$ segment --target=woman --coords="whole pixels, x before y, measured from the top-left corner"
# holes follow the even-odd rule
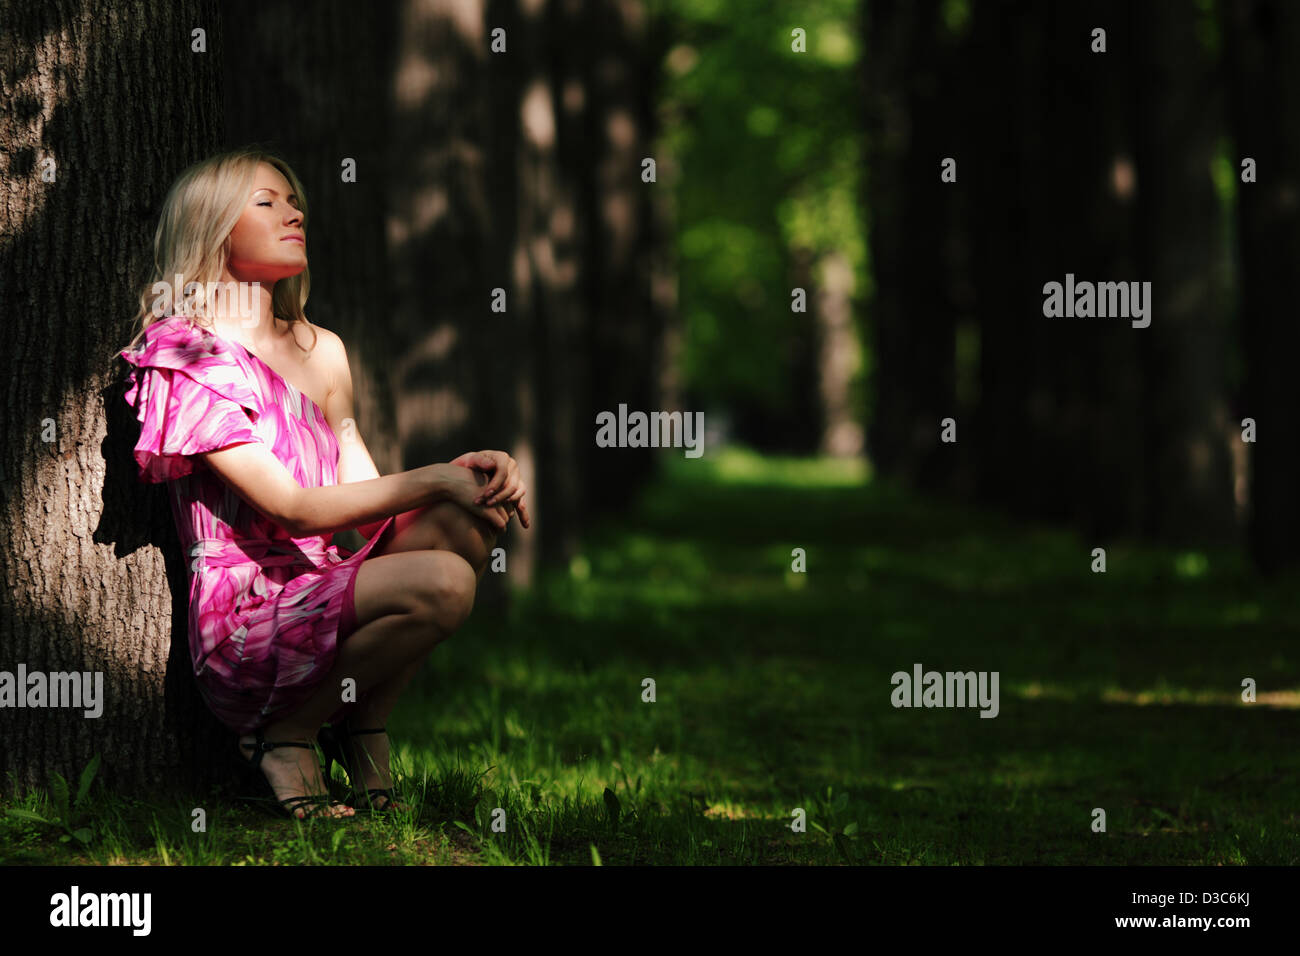
[[[210,158],[184,171],[166,196],[155,240],[156,276],[141,296],[140,332],[122,355],[133,367],[126,395],[143,427],[134,453],[142,481],[166,482],[180,538],[189,555],[189,642],[200,692],[217,717],[239,735],[240,754],[263,772],[285,813],[295,816],[351,816],[360,801],[377,810],[402,809],[391,789],[385,721],[426,655],[465,621],[493,545],[515,511],[524,527],[530,524],[517,462],[502,451],[472,452],[455,460],[380,477],[355,425],[348,358],[337,334],[311,324],[302,312],[309,290],[305,233],[306,203],[300,181],[283,160],[250,147]],[[354,791],[346,805],[330,800],[312,744],[318,736],[327,753],[347,768]],[[354,554],[331,544],[332,533],[354,527],[368,542]]]

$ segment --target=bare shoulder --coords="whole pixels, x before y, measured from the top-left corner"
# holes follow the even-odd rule
[[[319,362],[327,378],[330,394],[342,383],[350,382],[350,373],[345,345],[340,337],[334,332],[321,326],[308,322],[309,328],[314,331],[317,337],[317,344],[320,351]]]

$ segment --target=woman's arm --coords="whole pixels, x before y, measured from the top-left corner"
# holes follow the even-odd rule
[[[444,464],[434,464],[387,476],[341,485],[303,488],[265,444],[248,442],[199,455],[219,477],[264,517],[283,527],[294,537],[323,535],[358,527],[448,498],[470,496],[478,491],[470,470]]]
[[[387,476],[380,476],[351,417],[351,380],[342,343],[335,334],[318,326],[322,356],[333,383],[324,412],[340,441],[339,484],[304,489],[264,443],[255,442],[233,445],[198,456],[258,513],[285,529],[295,537],[308,537],[355,529],[369,536],[386,518],[448,499],[502,530],[509,521],[503,509],[479,506],[475,501],[479,493],[478,476],[472,469],[449,464],[433,464]]]

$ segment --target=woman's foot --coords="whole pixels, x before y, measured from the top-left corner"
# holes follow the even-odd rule
[[[263,751],[260,767],[271,786],[277,800],[283,801],[305,795],[325,794],[327,790],[314,749],[292,746],[285,746]],[[346,817],[356,815],[353,809],[335,800],[328,805],[306,806],[291,804],[293,816],[299,819],[310,817]],[[240,751],[245,760],[251,762],[256,756],[254,748],[257,738],[255,734],[246,734],[239,738]],[[294,742],[311,743],[310,738]],[[276,740],[289,739],[276,736]]]
[[[350,779],[357,801],[367,801],[366,791],[373,789],[392,789],[390,763],[390,745],[387,733],[358,733],[345,724],[346,734],[344,738],[345,755],[351,767],[357,768],[357,775]],[[404,803],[392,801],[386,795],[374,794],[372,800],[374,809],[380,811],[390,810],[404,811],[408,808]]]

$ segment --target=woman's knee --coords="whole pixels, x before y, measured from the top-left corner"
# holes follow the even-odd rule
[[[374,552],[376,556],[420,551],[445,550],[458,554],[471,564],[477,573],[483,571],[495,540],[495,532],[492,526],[452,501],[443,501],[397,515],[392,532],[385,541],[377,544]]]
[[[496,538],[496,530],[487,522],[453,502],[445,501],[432,506],[428,509],[429,519],[437,525],[446,548],[461,556],[471,566],[477,578],[485,570]]]
[[[472,609],[478,579],[468,562],[458,554],[447,550],[425,549],[376,557],[366,560],[358,572],[354,587],[355,609],[359,628],[386,615],[402,615],[413,621],[419,630],[439,635],[433,644],[461,625]]]
[[[438,640],[444,639],[460,627],[472,612],[478,580],[475,570],[466,559],[451,551],[433,551],[428,553],[428,580],[422,592],[424,598],[419,614],[433,629]]]

